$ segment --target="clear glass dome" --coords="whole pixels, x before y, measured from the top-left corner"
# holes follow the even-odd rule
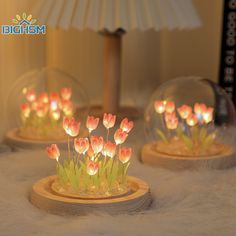
[[[44,140],[51,139],[63,139],[65,136],[62,126],[62,121],[64,116],[73,117],[77,120],[84,121],[87,116],[89,107],[89,102],[87,94],[79,83],[75,78],[64,72],[53,68],[43,68],[30,71],[18,78],[10,91],[7,104],[7,112],[11,126],[18,127],[18,135],[24,138]]]
[[[155,147],[158,152],[170,155],[185,156],[206,156],[219,154],[229,148],[233,148],[236,133],[235,130],[236,118],[234,106],[231,100],[223,89],[210,80],[198,77],[181,77],[171,80],[163,84],[154,92],[146,109],[144,117],[146,134],[149,142],[156,143]]]

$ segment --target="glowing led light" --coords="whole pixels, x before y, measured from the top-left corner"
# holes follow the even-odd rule
[[[174,102],[170,101],[167,101],[165,107],[165,111],[169,113],[170,113],[174,112],[175,108],[175,106]]]
[[[103,124],[107,129],[111,128],[115,125],[116,117],[115,115],[104,113],[103,120]]]
[[[191,149],[191,153],[195,148],[199,152],[204,152],[208,146],[212,144],[215,138],[215,132],[208,132],[204,126],[213,120],[213,114],[214,110],[212,107],[208,107],[202,103],[195,103],[193,108],[188,105],[182,105],[176,108],[174,102],[168,101],[155,101],[154,106],[157,112],[162,118],[163,123],[165,127],[165,131],[157,128],[157,133],[159,137],[166,144],[171,145],[176,142],[180,142],[178,144],[181,149],[181,145],[184,144],[187,150]],[[172,130],[171,133],[166,130]],[[175,113],[177,109],[178,113]]]
[[[123,131],[129,133],[132,129],[134,125],[133,121],[129,121],[128,118],[124,118],[121,123],[120,126],[120,127],[122,130]]]
[[[52,159],[56,159],[58,163],[59,160],[60,152],[56,144],[52,144],[50,147],[46,148],[48,156]]]
[[[191,114],[187,119],[186,121],[189,126],[195,126],[197,124],[198,120],[196,115],[195,114]]]
[[[116,144],[109,141],[108,142],[104,144],[103,153],[104,156],[109,156],[107,157],[113,158],[115,156],[116,152]]]
[[[90,132],[91,132],[97,128],[99,122],[99,118],[96,118],[92,116],[89,116],[87,117],[86,126],[89,131]]]
[[[181,118],[183,119],[187,119],[191,114],[192,112],[192,108],[191,107],[186,105],[183,105],[177,109]]]
[[[127,170],[132,154],[132,149],[128,147],[119,147],[117,152],[117,146],[125,142],[128,135],[129,134],[121,129],[117,129],[114,135],[115,143],[109,140],[105,142],[103,136],[96,136],[89,134],[89,137],[75,138],[73,141],[75,152],[71,152],[70,145],[70,141],[68,138],[68,159],[64,160],[60,160],[57,170],[59,183],[64,190],[69,192],[73,185],[73,193],[77,192],[83,194],[93,192],[95,190],[100,194],[104,194],[105,196],[108,194],[112,195],[113,191],[118,192],[122,190],[122,188],[127,188],[126,178]],[[77,129],[80,127],[80,122],[75,121],[74,117],[63,117],[63,127],[66,133],[71,136],[76,136],[71,134],[74,132],[78,135]],[[89,130],[95,130],[100,120],[89,115],[86,124]],[[59,151],[56,146],[47,147],[47,153],[50,158],[55,159],[59,156]],[[114,126],[114,120],[115,116],[105,117],[107,131],[107,135],[111,126]],[[132,126],[128,125],[128,132],[132,129],[133,125],[130,121],[126,124],[132,124]],[[65,172],[67,177],[65,178]]]
[[[72,95],[71,89],[67,88],[63,90],[63,99],[59,93],[53,92],[49,94],[46,92],[41,92],[38,96],[33,89],[23,88],[22,92],[27,102],[23,103],[20,107],[22,123],[22,127],[21,129],[23,133],[25,129],[27,133],[32,131],[37,132],[37,136],[43,133],[50,133],[49,129],[53,130],[57,129],[61,129],[62,116],[67,116],[72,117],[74,113],[75,109],[74,110],[74,105],[70,99]],[[72,124],[69,131],[72,137],[77,135],[79,128],[76,124]],[[69,99],[64,101],[64,98]]]
[[[76,152],[80,154],[84,154],[88,151],[89,147],[89,142],[88,138],[75,138],[74,141],[74,145]]]
[[[123,164],[128,162],[130,160],[132,153],[132,149],[130,148],[121,148],[119,152],[119,159]]]
[[[165,114],[165,118],[166,126],[168,129],[176,129],[178,125],[178,118],[176,117],[176,113],[174,112],[168,113],[170,112],[166,112]]]
[[[160,114],[164,113],[165,111],[165,106],[166,102],[164,101],[155,101],[154,106],[155,107],[155,111]]]
[[[121,129],[117,129],[114,135],[114,138],[115,142],[117,145],[120,144],[124,143],[127,137],[128,137],[128,133],[124,131]]]
[[[87,165],[87,173],[92,176],[93,175],[97,174],[99,167],[98,163],[97,163],[93,161],[89,161]]]
[[[203,119],[205,123],[210,123],[213,119],[213,113],[214,109],[210,107],[209,108],[208,107],[204,113],[203,111]]]

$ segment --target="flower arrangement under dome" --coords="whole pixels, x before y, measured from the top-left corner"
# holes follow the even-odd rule
[[[178,155],[183,155],[196,156],[216,154],[221,151],[222,145],[219,145],[216,140],[216,130],[214,126],[214,122],[213,117],[214,110],[212,107],[208,107],[202,103],[195,103],[193,107],[185,104],[177,108],[173,101],[162,101],[158,100],[154,102],[154,107],[157,114],[162,121],[166,129],[162,130],[158,128],[156,130],[161,140],[158,144],[158,150],[166,153]]]
[[[123,146],[133,126],[133,122],[128,120],[127,118],[123,119],[118,129],[114,133],[112,140],[110,140],[111,132],[109,130],[115,126],[116,116],[111,114],[104,114],[103,119],[103,125],[106,130],[106,137],[92,135],[95,129],[96,130],[99,123],[99,119],[92,116],[87,116],[86,126],[89,133],[89,137],[78,137],[80,128],[80,123],[73,118],[64,117],[63,122],[63,127],[68,137],[68,154],[65,158],[60,156],[60,152],[56,144],[53,144],[46,149],[49,157],[57,161],[57,180],[52,187],[55,191],[69,195],[75,195],[79,197],[95,198],[112,196],[126,193],[129,189],[126,177],[132,153],[132,149],[128,147]],[[71,136],[73,139],[73,148],[71,145]]]
[[[23,91],[26,101],[25,103],[21,104],[20,108],[21,114],[22,125],[20,130],[22,135],[34,138],[42,138],[53,137],[57,138],[65,135],[62,128],[62,117],[73,117],[75,110],[75,106],[71,100],[72,92],[72,88],[62,88],[60,93],[54,92],[49,93],[43,92],[38,94],[32,89],[24,88]]]

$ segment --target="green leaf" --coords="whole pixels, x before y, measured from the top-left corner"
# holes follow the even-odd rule
[[[69,168],[70,160],[65,160],[63,164],[64,168]]]
[[[158,134],[163,141],[164,143],[168,144],[169,143],[168,140],[165,135],[160,129],[156,129],[157,134]]]
[[[83,170],[86,171],[87,168],[85,163],[80,160],[79,161],[80,165]]]
[[[209,147],[214,141],[216,136],[214,132],[210,134],[205,138],[203,145],[203,146],[205,149]]]
[[[199,130],[197,126],[191,128],[191,133],[193,140],[198,140],[199,132]]]
[[[187,136],[183,134],[182,137],[182,139],[185,144],[187,148],[191,150],[193,147],[193,143],[191,139]]]
[[[76,177],[75,172],[70,172],[70,179],[69,180],[72,187],[75,191],[77,190],[78,186],[78,182]]]
[[[77,182],[78,187],[79,189],[81,177],[81,173],[82,169],[80,168],[79,170],[78,166],[75,166],[75,175]]]
[[[104,176],[104,175],[107,170],[109,166],[108,161],[107,163],[102,165],[100,168],[99,173],[101,177]]]
[[[83,183],[85,187],[85,189],[87,189],[90,179],[90,175],[88,175],[87,172],[84,176]]]
[[[203,144],[207,135],[207,131],[206,128],[202,127],[200,131],[199,138],[199,139]]]
[[[181,138],[183,134],[183,131],[181,127],[179,125],[176,130],[176,133],[179,138]]]
[[[123,177],[122,175],[123,179],[122,177],[122,183],[124,183],[125,185],[127,175],[127,171],[130,164],[130,162],[129,162],[124,166]]]
[[[74,162],[75,161],[71,160],[69,166],[70,171],[73,172],[75,171],[75,167]]]
[[[66,184],[67,180],[68,180],[67,175],[65,170],[61,164],[58,164],[57,173],[59,180],[63,185]]]
[[[98,188],[100,183],[99,182],[98,174],[97,174],[93,176],[94,180],[94,184],[96,188]]]
[[[110,180],[109,183],[110,181],[110,186],[112,186],[116,180],[117,179],[118,169],[118,163],[117,162],[113,164],[112,172],[110,176]]]
[[[128,168],[130,164],[130,162],[128,162],[125,167],[124,170],[124,175],[128,174],[127,173]]]

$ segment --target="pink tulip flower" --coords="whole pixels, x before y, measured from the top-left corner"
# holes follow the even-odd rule
[[[104,113],[103,120],[103,124],[106,128],[107,129],[111,128],[115,125],[116,117],[116,116],[109,113],[110,114]]]
[[[88,127],[89,132],[91,132],[97,128],[99,122],[99,118],[96,118],[92,116],[88,116],[87,118],[86,125],[87,129]]]
[[[154,102],[154,107],[156,112],[160,114],[164,113],[165,111],[165,103],[166,105],[165,101],[158,101],[158,100]]]
[[[191,107],[186,105],[183,105],[177,109],[181,118],[183,119],[187,119],[192,113],[192,109]]]
[[[121,122],[120,127],[122,130],[123,131],[129,133],[133,127],[134,125],[133,121],[129,121],[128,118],[124,118]]]
[[[48,158],[55,159],[58,161],[59,160],[60,152],[56,144],[52,144],[51,146],[46,148],[48,156],[50,157]]]
[[[99,164],[93,161],[89,161],[87,164],[87,173],[92,176],[96,174],[97,173],[99,168]]]
[[[192,114],[186,119],[186,123],[190,126],[195,126],[197,124],[198,120],[197,115],[196,114]]]
[[[64,129],[67,134],[73,137],[77,136],[79,134],[80,126],[80,122],[76,122],[74,118],[72,117],[73,118],[64,117],[63,122],[63,127]]]
[[[165,111],[169,113],[170,113],[174,112],[175,108],[175,105],[173,101],[167,101],[165,107]]]
[[[27,103],[25,103],[21,105],[20,108],[23,116],[27,118],[30,116],[31,110],[30,105]]]
[[[130,159],[132,154],[132,149],[130,148],[121,148],[119,152],[119,159],[123,164],[127,163]]]
[[[106,143],[105,144],[103,150],[103,155],[105,156],[109,156],[107,157],[113,158],[115,156],[116,152],[116,144],[109,141]]]
[[[114,135],[114,139],[117,146],[118,145],[124,143],[127,137],[128,137],[128,133],[124,131],[121,129],[117,129]]]
[[[34,102],[36,99],[36,94],[34,90],[35,89],[28,89],[26,92],[25,96],[26,96],[27,101],[32,102]]]
[[[72,96],[72,92],[71,88],[62,88],[61,91],[61,97],[65,100],[70,100],[71,96]]]
[[[85,154],[89,148],[89,142],[88,138],[75,138],[74,141],[74,146],[77,153],[81,154]]]
[[[92,136],[91,139],[91,145],[93,150],[95,154],[95,155],[102,151],[104,143],[103,137],[101,135],[100,137],[96,136]]]

